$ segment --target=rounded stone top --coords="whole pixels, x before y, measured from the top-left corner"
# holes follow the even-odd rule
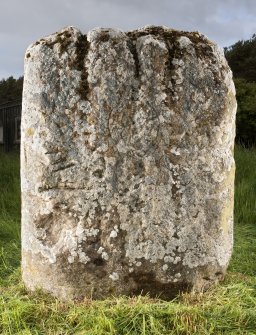
[[[182,37],[181,41],[182,41],[183,46],[186,40],[189,44],[188,38],[193,44],[200,43],[204,43],[210,45],[217,45],[211,41],[204,35],[197,31],[193,32],[185,31],[181,31],[170,28],[166,26],[146,25],[145,26],[134,30],[130,30],[125,32],[118,28],[96,27],[88,31],[85,35],[87,35],[87,40],[90,42],[100,39],[104,40],[103,36],[109,36],[110,38],[125,37],[125,36],[132,37],[138,37],[148,35],[153,35],[160,38],[164,39],[175,40]],[[83,34],[79,29],[73,26],[67,26],[56,32],[45,37],[41,38],[32,44],[30,45],[32,46],[44,41],[50,42],[61,36]]]
[[[102,28],[98,27],[89,31],[87,35],[87,38],[89,42],[93,42],[97,40],[103,41],[108,39],[111,38],[123,38],[126,36],[124,32],[123,33],[120,29],[114,28]]]

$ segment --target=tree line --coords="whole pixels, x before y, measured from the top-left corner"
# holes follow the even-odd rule
[[[23,81],[23,77],[18,77],[20,78],[16,79],[12,76],[6,79],[2,79],[0,82],[0,104],[8,102],[11,102],[22,99]]]
[[[248,40],[241,40],[229,47],[224,49],[225,55],[230,67],[233,72],[234,79],[236,90],[237,100],[238,106],[236,122],[236,141],[247,146],[256,145],[256,33]]]
[[[237,96],[238,107],[236,125],[236,141],[246,146],[256,145],[256,33],[248,40],[241,40],[229,47],[224,48],[226,58],[233,73]],[[0,103],[10,102],[22,99],[23,77],[16,79],[11,76],[10,78],[0,80]]]

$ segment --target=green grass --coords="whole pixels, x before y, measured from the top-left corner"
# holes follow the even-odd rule
[[[256,276],[256,148],[250,150],[241,147],[237,147],[235,152],[236,166],[235,195],[235,220],[234,243],[234,251],[229,270],[239,272],[247,275]]]
[[[235,334],[256,334],[256,186],[256,149],[245,149],[237,146],[235,154],[237,166],[235,200],[235,247],[228,274],[224,282],[215,286],[204,294],[187,293],[179,296],[174,301],[168,302],[147,297],[122,298],[114,298],[102,301],[93,301],[89,299],[81,303],[63,303],[39,291],[31,293],[26,290],[20,279],[20,220],[19,173],[19,161],[17,155],[5,155],[0,152],[0,325],[0,334],[67,335],[103,335],[108,334],[123,335],[130,334],[157,335],[174,334],[178,335],[189,334],[201,335]]]
[[[5,285],[9,283],[9,277],[18,267],[20,263],[20,189],[19,166],[19,158],[17,153],[6,155],[0,152],[0,286]]]

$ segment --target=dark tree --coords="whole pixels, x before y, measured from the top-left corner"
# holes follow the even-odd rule
[[[236,124],[236,141],[247,146],[256,145],[256,35],[254,34],[249,40],[239,41],[233,45],[225,49],[225,55],[233,73],[236,89],[238,106]]]
[[[251,39],[244,41],[239,41],[233,45],[225,49],[225,55],[230,66],[233,72],[235,78],[243,78],[249,81],[256,81],[256,35],[254,34]]]
[[[256,145],[256,83],[252,82],[248,82],[243,79],[235,79],[236,93],[238,106],[236,124],[236,141],[243,144],[246,146]]]
[[[0,104],[17,100],[21,100],[22,98],[23,81],[23,77],[16,79],[11,76],[12,77],[10,77],[6,79],[2,79],[0,82]]]

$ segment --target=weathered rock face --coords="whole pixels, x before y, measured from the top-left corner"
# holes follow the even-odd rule
[[[224,275],[231,255],[232,241],[234,164],[233,150],[236,103],[232,75],[221,50],[199,33],[181,32],[162,27],[150,27],[126,33],[113,29],[95,29],[84,35],[71,26],[59,32],[40,40],[28,48],[25,58],[21,157],[22,197],[22,266],[24,283],[31,289],[40,287],[63,299],[81,299],[87,296],[98,298],[115,294],[135,294],[143,292],[171,299],[179,290],[203,290]]]

